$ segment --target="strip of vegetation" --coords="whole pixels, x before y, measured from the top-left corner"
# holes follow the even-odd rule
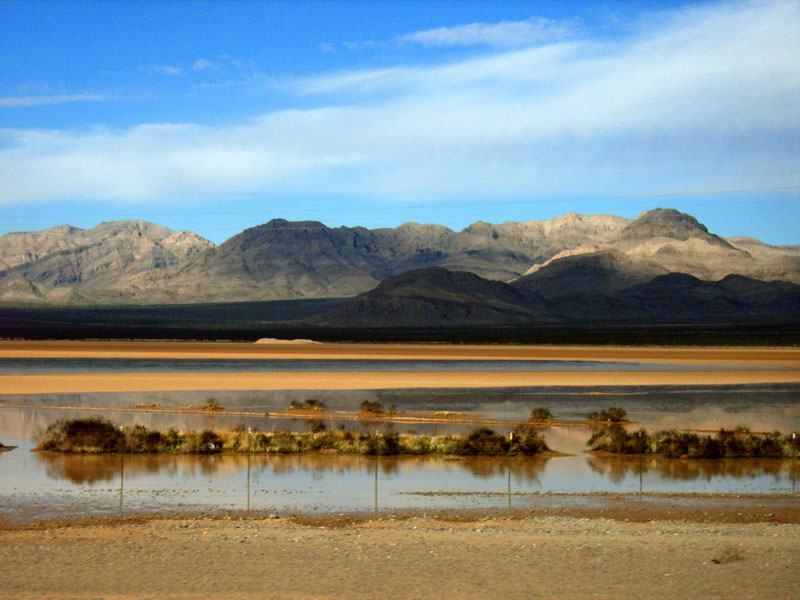
[[[595,428],[587,444],[592,451],[602,451],[623,454],[646,454],[661,455],[668,458],[744,458],[793,457],[798,448],[790,435],[782,435],[778,432],[762,435],[753,434],[750,430],[744,427],[738,427],[734,430],[721,429],[714,435],[703,435],[672,430],[662,431],[651,434],[642,429],[635,431],[628,431],[618,423],[607,426]]]
[[[293,399],[290,403],[289,410],[302,411],[322,411],[326,410],[326,406],[324,402],[313,398],[308,398],[301,402]]]
[[[497,456],[534,455],[548,450],[540,433],[533,427],[517,427],[510,436],[499,435],[490,429],[480,428],[465,436],[431,436],[412,434],[398,434],[394,432],[372,433],[315,427],[315,431],[300,433],[283,431],[274,433],[258,432],[251,433],[240,427],[230,431],[179,432],[173,428],[164,433],[139,426],[124,428],[102,418],[60,420],[52,424],[36,438],[37,450],[73,453],[213,453],[222,452],[287,453],[330,452],[373,455],[428,454],[474,456]]]
[[[588,413],[586,416],[588,421],[612,423],[621,423],[627,421],[627,414],[624,408],[616,407],[612,406],[602,410]]]

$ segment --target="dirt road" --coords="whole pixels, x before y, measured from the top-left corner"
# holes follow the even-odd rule
[[[454,520],[426,517],[411,517],[339,523],[324,520],[313,525],[301,525],[286,519],[209,520],[201,518],[2,532],[0,536],[0,598],[114,598],[237,598],[492,598],[759,598],[786,599],[800,597],[800,524],[753,523],[706,523],[675,521],[624,522],[601,518],[543,516],[520,518],[486,517]]]

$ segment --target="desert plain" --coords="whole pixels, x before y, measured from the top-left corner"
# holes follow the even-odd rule
[[[800,496],[699,499],[650,496],[644,505],[634,496],[610,496],[579,509],[542,508],[524,513],[505,511],[339,515],[154,515],[143,517],[38,521],[12,525],[0,519],[0,598],[370,598],[389,596],[401,598],[621,598],[800,598]],[[691,371],[401,371],[198,373],[97,373],[0,376],[0,392],[7,394],[70,392],[279,389],[363,389],[417,387],[568,386],[787,383],[800,382],[800,348],[680,348],[394,345],[287,343],[238,344],[157,342],[46,342],[0,341],[0,358],[323,358],[610,361],[697,366]]]

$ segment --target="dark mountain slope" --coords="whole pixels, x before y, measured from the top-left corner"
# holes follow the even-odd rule
[[[552,322],[558,320],[552,307],[539,295],[499,282],[485,279],[470,273],[449,271],[438,266],[407,272],[382,282],[377,288],[326,312],[311,320],[311,323],[338,326],[382,326],[425,327],[533,322]]]

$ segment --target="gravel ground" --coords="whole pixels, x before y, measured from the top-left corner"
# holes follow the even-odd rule
[[[453,513],[435,516],[333,517],[299,521],[288,518],[219,518],[143,519],[131,522],[38,525],[24,529],[0,531],[0,598],[107,598],[428,598],[553,598],[800,598],[800,525],[794,523],[665,521],[628,522],[600,517],[472,515]]]

